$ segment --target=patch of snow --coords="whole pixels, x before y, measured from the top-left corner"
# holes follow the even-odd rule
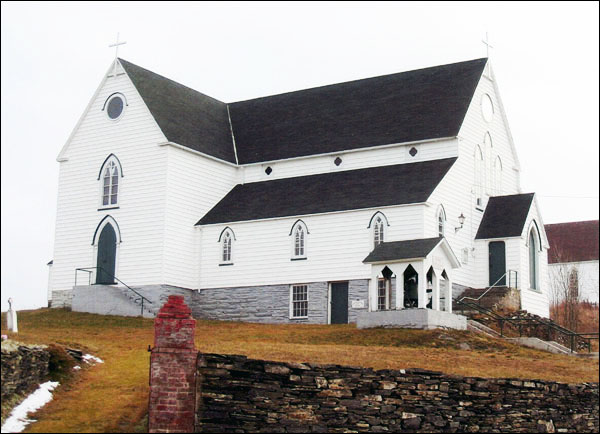
[[[90,354],[86,354],[82,356],[82,357],[84,361],[91,364],[96,363],[105,363],[101,359]]]
[[[10,415],[2,426],[1,429],[1,433],[17,433],[23,431],[27,425],[35,421],[35,420],[27,418],[28,414],[36,411],[52,400],[52,391],[60,384],[57,382],[53,382],[49,381],[40,385],[38,389],[27,397],[23,402],[13,409]]]
[[[81,368],[81,366],[77,365],[72,368],[75,370],[80,370]]]

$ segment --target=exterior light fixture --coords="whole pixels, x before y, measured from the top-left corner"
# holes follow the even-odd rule
[[[460,226],[456,227],[455,228],[455,233],[459,231],[459,230],[463,228],[466,218],[462,212],[461,211],[460,217],[459,215],[458,219]]]

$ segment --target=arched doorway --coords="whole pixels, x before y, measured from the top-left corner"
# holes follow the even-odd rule
[[[98,239],[97,250],[97,263],[96,284],[115,284],[115,273],[116,253],[117,239],[115,231],[113,227],[109,222],[103,228]]]

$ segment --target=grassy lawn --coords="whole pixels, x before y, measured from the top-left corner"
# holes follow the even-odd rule
[[[466,332],[389,329],[357,330],[354,325],[266,325],[211,321],[197,321],[196,344],[199,350],[206,352],[240,354],[255,358],[284,361],[330,363],[388,369],[421,368],[468,376],[533,378],[566,382],[598,382],[598,361],[556,355],[527,349]],[[76,372],[72,380],[58,389],[54,400],[34,416],[39,421],[29,427],[29,432],[133,432],[145,430],[148,393],[149,344],[153,344],[153,321],[148,319],[93,315],[54,309],[19,312],[19,334],[13,338],[22,342],[44,344],[56,343],[85,350],[103,359],[105,363]],[[4,313],[2,319],[2,333],[6,334]]]

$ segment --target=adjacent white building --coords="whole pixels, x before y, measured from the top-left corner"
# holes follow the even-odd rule
[[[469,287],[512,285],[520,290],[523,309],[548,317],[547,237],[535,195],[520,191],[520,165],[492,70],[486,58],[226,104],[119,58],[109,69],[59,156],[60,169],[55,244],[48,294],[49,304],[94,312],[127,314],[129,287],[157,305],[169,293],[185,294],[197,317],[252,321],[333,323],[354,322],[359,312],[410,307],[451,310],[450,297]]]
[[[545,226],[550,246],[548,253],[548,266],[550,282],[550,299],[559,304],[565,297],[570,295],[580,301],[599,303],[599,220],[586,221],[551,224]]]

